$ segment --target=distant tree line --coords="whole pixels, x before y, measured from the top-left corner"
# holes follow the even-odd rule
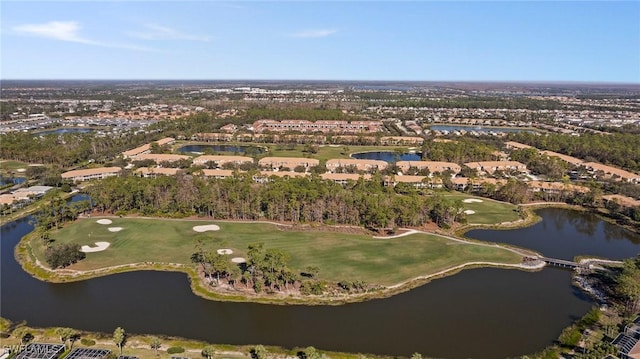
[[[469,97],[462,97],[448,98],[440,100],[432,99],[406,99],[395,101],[385,102],[383,106],[394,107],[415,107],[438,108],[456,108],[479,109],[519,109],[542,110],[555,110],[562,109],[563,105],[559,101],[534,99],[525,97],[489,97],[471,96]],[[375,102],[370,105],[380,105]]]
[[[161,135],[157,133],[148,133],[130,134],[119,136],[98,136],[92,133],[71,133],[60,135],[53,134],[41,136],[33,134],[18,132],[11,132],[2,136],[2,146],[0,146],[0,158],[35,163],[50,164],[65,168],[71,167],[91,159],[97,162],[111,161],[123,151],[127,150],[158,139]]]
[[[145,215],[174,216],[198,215],[222,219],[255,220],[262,219],[285,222],[339,224],[362,226],[376,230],[398,226],[420,226],[433,222],[441,226],[449,226],[465,216],[461,213],[462,203],[439,196],[423,196],[418,191],[400,186],[401,195],[392,187],[384,187],[381,175],[374,175],[374,180],[368,181],[362,179],[343,186],[314,176],[307,178],[273,178],[258,186],[249,174],[239,174],[233,178],[221,179],[208,179],[186,174],[175,176],[160,176],[156,178],[142,178],[134,176],[110,177],[87,189],[96,210],[117,213],[137,212]]]
[[[583,134],[576,136],[557,134],[550,134],[543,136],[536,135],[525,132],[510,134],[508,139],[527,144],[542,150],[549,150],[580,158],[586,161],[593,161],[615,166],[632,171],[640,172],[640,138],[637,134],[623,133],[619,133],[607,135],[593,134]]]

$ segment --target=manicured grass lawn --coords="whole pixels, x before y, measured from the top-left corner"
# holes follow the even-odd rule
[[[468,223],[479,224],[498,224],[504,222],[514,221],[519,219],[517,208],[517,206],[508,203],[500,202],[485,198],[459,193],[452,193],[445,195],[445,197],[459,199],[461,200],[474,198],[482,201],[483,202],[463,203],[465,210],[472,210],[476,213],[467,215],[467,219]]]
[[[14,171],[21,168],[25,168],[26,169],[29,164],[24,162],[11,160],[0,160],[0,168],[3,172],[10,171]]]
[[[498,248],[461,243],[444,238],[425,234],[418,234],[392,239],[375,239],[370,236],[316,231],[301,232],[291,231],[280,231],[272,224],[213,222],[220,226],[220,231],[198,233],[192,230],[192,226],[206,224],[211,222],[155,219],[116,218],[111,225],[96,224],[96,218],[78,220],[52,235],[58,243],[71,242],[89,246],[98,241],[108,241],[112,245],[105,251],[87,254],[87,258],[70,268],[80,270],[87,270],[122,264],[150,261],[157,262],[190,263],[190,256],[194,251],[195,238],[205,238],[208,249],[230,248],[235,252],[228,257],[246,257],[247,246],[252,243],[264,242],[266,248],[279,248],[291,255],[290,267],[299,273],[312,264],[320,269],[319,278],[335,281],[344,280],[363,280],[369,283],[389,285],[418,276],[432,273],[470,261],[485,261],[511,263],[520,263],[520,257],[514,253]],[[124,227],[122,231],[113,233],[108,231],[107,227]],[[43,263],[41,250],[35,250]]]

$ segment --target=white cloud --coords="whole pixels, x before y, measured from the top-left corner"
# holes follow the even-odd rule
[[[330,36],[338,32],[336,31],[338,30],[325,29],[322,29],[318,30],[310,30],[298,32],[291,35],[292,37],[303,38],[321,38]]]
[[[13,27],[12,30],[18,33],[62,41],[78,43],[89,45],[106,47],[119,48],[140,51],[152,51],[153,49],[136,45],[130,44],[109,43],[92,40],[85,37],[79,34],[81,27],[79,23],[74,21],[51,21],[51,22],[40,24],[24,24]]]
[[[66,22],[60,21],[53,21],[43,24],[27,24],[16,26],[12,29],[15,31],[21,33],[64,41],[73,42],[96,45],[98,44],[97,42],[81,37],[78,33],[80,26],[77,22],[71,21]]]
[[[201,35],[197,35],[185,33],[175,29],[155,24],[147,24],[143,26],[148,30],[144,32],[131,32],[129,35],[139,39],[148,40],[176,40],[197,41],[208,42],[211,40],[211,36]]]

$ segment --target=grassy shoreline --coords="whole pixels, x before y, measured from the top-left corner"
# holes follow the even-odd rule
[[[135,334],[127,333],[127,340],[123,350],[123,355],[136,356],[142,359],[154,359],[171,356],[166,350],[178,347],[184,349],[183,353],[172,355],[192,357],[201,357],[202,349],[207,346],[213,347],[214,351],[213,358],[226,358],[230,359],[251,358],[251,352],[259,343],[239,345],[209,343],[205,341],[173,336],[145,334]],[[81,339],[91,340],[96,343],[92,345],[83,345],[79,340],[75,342],[73,348],[97,348],[110,350],[115,354],[119,353],[119,349],[113,342],[111,333],[93,331],[73,330],[79,334]],[[60,339],[55,332],[56,327],[31,327],[23,323],[13,323],[13,327],[26,327],[34,337],[33,342],[50,343],[61,343]],[[306,349],[299,347],[287,348],[279,346],[265,345],[264,347],[271,358],[298,358],[297,353]],[[327,351],[318,348],[318,351],[330,358],[341,359],[360,359],[364,357],[380,359],[392,357],[380,355]],[[0,338],[0,343],[4,349],[20,346],[20,340],[10,335],[8,338]],[[157,352],[149,347],[153,337],[160,338],[161,346]]]
[[[473,256],[468,260],[442,264],[431,269],[392,280],[364,293],[350,294],[312,295],[306,296],[283,293],[258,295],[239,291],[213,289],[204,282],[198,274],[193,264],[185,263],[162,263],[149,261],[121,264],[109,267],[81,271],[68,269],[51,270],[42,265],[34,253],[33,243],[38,241],[33,234],[26,235],[15,248],[15,255],[24,270],[40,280],[56,283],[78,281],[125,272],[144,270],[181,272],[187,274],[193,294],[211,300],[288,305],[292,304],[307,305],[338,305],[388,297],[424,285],[432,280],[455,274],[464,269],[482,267],[516,268],[523,270],[538,270],[539,268],[522,266],[514,259],[522,257],[523,253],[507,248],[500,248],[484,243],[476,243],[442,235],[417,233],[411,240],[437,240],[437,245],[444,245],[449,248],[455,247],[450,245],[457,241],[465,247],[456,247],[475,251],[491,251],[489,253],[502,253],[513,252],[509,254],[491,255],[485,258],[505,258],[501,261],[481,260],[482,256]],[[292,232],[298,239],[303,234],[314,236],[321,234],[328,235],[333,233],[315,232],[308,233],[300,232]],[[373,244],[384,244],[386,240],[365,239]],[[349,239],[340,239],[344,241],[352,241]],[[280,236],[289,233],[284,231]],[[394,243],[405,243],[398,240]],[[335,276],[330,280],[337,281]],[[425,247],[429,250],[434,247]]]
[[[61,283],[86,280],[99,277],[121,273],[144,270],[153,271],[168,271],[185,273],[189,280],[191,289],[194,294],[209,300],[240,302],[250,302],[280,305],[339,305],[389,297],[426,284],[433,280],[456,274],[465,269],[487,267],[533,271],[542,269],[537,267],[529,267],[507,262],[468,261],[439,270],[416,275],[372,289],[364,293],[323,295],[310,295],[304,296],[284,293],[268,294],[252,294],[245,292],[215,289],[205,283],[198,274],[194,265],[183,263],[159,262],[149,261],[128,263],[115,266],[82,271],[63,269],[54,271],[43,266],[35,255],[31,244],[34,239],[33,234],[29,234],[20,240],[15,249],[15,257],[24,270],[39,280],[55,283]],[[474,240],[463,236],[467,231],[480,228],[505,230],[526,227],[538,222],[542,219],[534,213],[536,209],[546,207],[558,207],[584,211],[588,209],[555,203],[549,204],[542,203],[521,207],[524,217],[516,221],[493,224],[471,224],[458,227],[450,233],[438,232],[432,234],[476,245],[487,245],[487,243]],[[531,249],[500,245],[500,247],[513,251],[522,256],[538,254]]]

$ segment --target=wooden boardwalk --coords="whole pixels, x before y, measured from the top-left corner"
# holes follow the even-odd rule
[[[540,260],[541,260],[548,264],[555,266],[573,269],[580,268],[586,268],[586,266],[573,261],[558,259],[545,257],[541,257]]]

